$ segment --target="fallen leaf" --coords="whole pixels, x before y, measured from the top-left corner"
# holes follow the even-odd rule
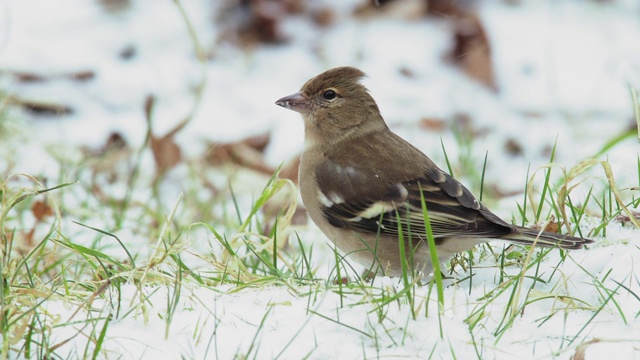
[[[31,209],[33,215],[38,222],[42,221],[45,217],[51,216],[54,214],[53,210],[47,203],[46,199],[41,199],[35,201],[32,206]]]
[[[447,124],[443,119],[433,118],[424,118],[419,121],[419,126],[430,131],[435,131],[440,132],[446,129],[447,125]]]
[[[455,113],[453,116],[453,126],[459,134],[463,134],[472,138],[476,138],[485,134],[489,132],[489,129],[485,127],[484,128],[476,127],[474,123],[473,118],[467,113]]]
[[[328,27],[336,22],[336,15],[334,10],[328,7],[323,7],[319,9],[312,10],[311,17],[314,23],[319,26],[324,27]]]
[[[84,81],[92,79],[95,77],[95,72],[91,70],[79,70],[79,71],[59,73],[47,74],[42,74],[33,72],[25,71],[9,71],[19,82],[27,83],[38,82],[45,82],[60,79],[70,79],[80,81]]]
[[[99,0],[98,2],[107,12],[116,13],[121,12],[125,10],[127,10],[131,8],[131,0]]]
[[[373,0],[369,2],[357,7],[354,12],[354,15],[361,17],[365,17],[374,16],[380,14],[386,17],[408,20],[417,20],[424,16],[427,12],[427,2],[423,0]]]
[[[280,29],[282,20],[291,14],[298,14],[304,11],[305,7],[305,3],[300,0],[247,0],[243,1],[230,1],[227,5],[220,13],[217,19],[222,28],[219,40],[234,42],[246,47],[250,47],[258,43],[280,43],[285,42],[287,38]]]
[[[88,70],[86,71],[79,71],[68,74],[68,77],[75,80],[81,81],[85,81],[93,79],[95,76],[95,72]]]
[[[415,78],[416,75],[414,71],[411,69],[405,66],[402,66],[399,70],[400,74],[407,78]]]
[[[156,164],[157,176],[166,172],[182,161],[182,153],[180,148],[174,139],[176,134],[179,132],[188,124],[190,117],[183,120],[163,136],[158,136],[153,133],[152,125],[153,115],[153,111],[155,103],[155,98],[152,96],[148,96],[144,105],[144,110],[147,122],[148,130],[150,137],[150,146]]]
[[[72,114],[74,111],[70,106],[53,102],[41,100],[24,99],[9,95],[7,98],[8,103],[20,107],[29,112],[35,115],[44,116],[59,116]]]
[[[513,138],[509,138],[505,143],[504,147],[507,153],[512,156],[520,156],[523,154],[523,150],[522,146],[517,140]]]
[[[150,141],[150,145],[157,168],[158,173],[163,173],[175,166],[182,160],[181,149],[175,142],[172,136],[166,135],[162,137],[156,137],[152,135]]]
[[[31,72],[25,72],[15,71],[17,72],[13,72],[13,74],[18,81],[21,82],[25,83],[40,82],[44,82],[50,79],[40,74],[38,74]]]
[[[270,175],[274,173],[276,169],[266,165],[263,153],[270,140],[270,133],[263,133],[236,142],[226,143],[215,143],[211,145],[211,149],[207,156],[207,160],[210,164],[219,165],[226,163],[231,163],[252,169],[256,171]]]
[[[570,358],[570,360],[585,360],[586,356],[586,349],[593,344],[599,343],[601,340],[597,338],[595,338],[583,343],[578,346],[575,352]]]
[[[551,216],[551,217],[547,222],[543,223],[545,226],[543,230],[541,224],[535,224],[530,227],[532,229],[538,231],[542,230],[546,232],[555,233],[559,233],[559,230],[561,225],[560,223],[556,221],[554,216]]]
[[[491,54],[491,50],[487,35],[479,19],[474,15],[469,15],[465,17],[456,19],[455,24],[454,36],[455,42],[451,57],[453,62],[465,72],[470,77],[481,83],[490,89],[496,91],[497,87],[495,82]]]
[[[435,16],[454,17],[464,15],[465,11],[461,6],[461,1],[441,0],[426,0],[427,6],[427,13]]]

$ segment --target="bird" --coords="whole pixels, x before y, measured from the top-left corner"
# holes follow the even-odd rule
[[[299,184],[302,201],[312,221],[340,251],[375,273],[391,276],[402,276],[410,264],[414,273],[431,274],[433,269],[423,208],[424,203],[436,249],[438,260],[441,264],[455,254],[468,250],[481,243],[497,240],[518,244],[567,249],[580,249],[594,240],[536,230],[508,223],[489,210],[461,183],[442,170],[425,154],[390,130],[370,92],[361,82],[366,73],[348,65],[330,69],[308,80],[297,93],[280,98],[275,104],[301,114],[304,122],[304,146],[299,165]]]

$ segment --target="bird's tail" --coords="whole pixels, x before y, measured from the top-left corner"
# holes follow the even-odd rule
[[[551,247],[558,247],[564,249],[580,249],[584,247],[582,246],[595,242],[591,239],[580,238],[568,235],[564,235],[548,232],[541,232],[538,230],[521,227],[518,227],[516,232],[503,236],[500,238],[518,244],[550,248]]]

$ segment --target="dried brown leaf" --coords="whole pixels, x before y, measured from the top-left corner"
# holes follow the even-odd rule
[[[87,71],[79,71],[69,74],[68,73],[68,77],[74,80],[81,81],[87,81],[92,79],[95,78],[96,73],[90,70],[85,70]]]
[[[18,106],[35,115],[44,116],[59,116],[72,114],[74,111],[69,105],[61,104],[42,100],[24,99],[9,95],[7,99],[8,103],[14,105]]]
[[[428,14],[437,16],[454,17],[464,16],[465,12],[460,1],[442,0],[426,0],[427,4],[427,10]]]
[[[586,351],[588,347],[592,345],[600,342],[601,340],[597,338],[593,339],[579,345],[576,350],[574,354],[570,357],[570,360],[585,360],[586,356]]]
[[[554,216],[551,216],[549,220],[546,222],[542,224],[535,224],[530,227],[530,228],[535,230],[540,231],[541,229],[546,232],[555,233],[559,233],[559,230],[561,225],[560,223],[556,221]],[[543,230],[541,225],[545,225],[544,229]]]
[[[447,125],[447,124],[443,119],[433,118],[424,118],[419,121],[419,126],[424,129],[431,131],[435,131],[440,132],[446,129]]]
[[[188,123],[191,118],[187,118],[180,122],[163,136],[158,136],[154,134],[152,128],[153,112],[155,104],[155,97],[149,96],[145,99],[144,110],[148,127],[150,146],[156,165],[157,173],[162,174],[169,170],[182,161],[182,153],[180,147],[175,141],[175,135],[179,133]]]
[[[158,171],[159,173],[163,173],[175,166],[182,160],[181,151],[180,147],[175,142],[172,136],[156,137],[152,135],[150,141],[150,145]]]
[[[408,20],[417,20],[424,16],[427,12],[428,6],[427,2],[424,0],[373,0],[368,3],[361,5],[355,9],[355,16],[365,17],[374,16],[380,14],[389,17]]]
[[[416,76],[415,72],[411,69],[405,66],[402,66],[399,70],[400,74],[407,78],[415,78]]]
[[[322,27],[328,27],[336,22],[336,14],[333,9],[326,7],[322,8],[318,9],[312,11],[311,16],[312,19],[315,24]]]
[[[123,12],[121,11],[127,10],[131,8],[131,0],[99,0],[98,3],[108,12],[114,13]]]
[[[490,130],[485,127],[477,127],[474,123],[473,118],[467,113],[456,113],[453,117],[453,125],[457,131],[461,134],[466,134],[472,138],[476,138],[485,134]]]
[[[215,165],[220,165],[226,163],[231,163],[245,167],[269,175],[274,173],[275,169],[265,164],[263,152],[270,140],[270,133],[263,133],[236,142],[228,143],[216,143],[212,144],[212,148],[207,157],[208,162]]]
[[[31,210],[34,217],[38,222],[42,221],[45,218],[54,214],[53,210],[47,203],[46,199],[41,199],[35,201],[32,205]]]
[[[264,133],[260,134],[246,138],[242,142],[246,144],[250,147],[263,153],[269,143],[272,135],[268,132]]]
[[[218,18],[218,23],[222,24],[222,27],[220,40],[234,42],[246,47],[252,46],[258,43],[281,43],[287,40],[280,28],[280,24],[284,18],[291,14],[298,14],[304,11],[305,7],[305,3],[300,0],[248,0],[244,1],[236,1],[230,2],[222,12]]]
[[[21,82],[25,83],[38,82],[45,82],[49,80],[47,77],[41,74],[37,74],[32,72],[28,72],[16,71],[17,72],[13,72],[13,74],[18,81]]]
[[[521,156],[523,153],[523,148],[521,144],[517,140],[513,138],[509,138],[505,143],[504,147],[507,153],[512,156]]]
[[[86,81],[95,78],[95,72],[91,70],[79,70],[79,71],[59,73],[48,74],[44,74],[28,71],[9,71],[19,82],[29,83],[36,82],[45,82],[54,80],[59,79],[68,79],[80,81]]]
[[[451,57],[453,62],[458,66],[470,77],[481,83],[493,91],[497,90],[493,69],[491,53],[491,49],[487,35],[478,17],[474,15],[470,15],[455,20],[455,31],[454,36],[455,42]]]

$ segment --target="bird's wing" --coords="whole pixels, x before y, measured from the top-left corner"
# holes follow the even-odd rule
[[[431,227],[434,238],[461,237],[492,238],[499,237],[514,231],[514,227],[501,219],[487,209],[461,184],[453,178],[437,168],[427,170],[424,176],[411,181],[395,183],[376,195],[371,192],[363,191],[357,196],[337,199],[326,194],[322,202],[325,218],[334,226],[372,233],[398,236],[400,227],[405,237],[410,233],[412,238],[426,239],[426,231],[422,206],[422,198],[424,198]]]

